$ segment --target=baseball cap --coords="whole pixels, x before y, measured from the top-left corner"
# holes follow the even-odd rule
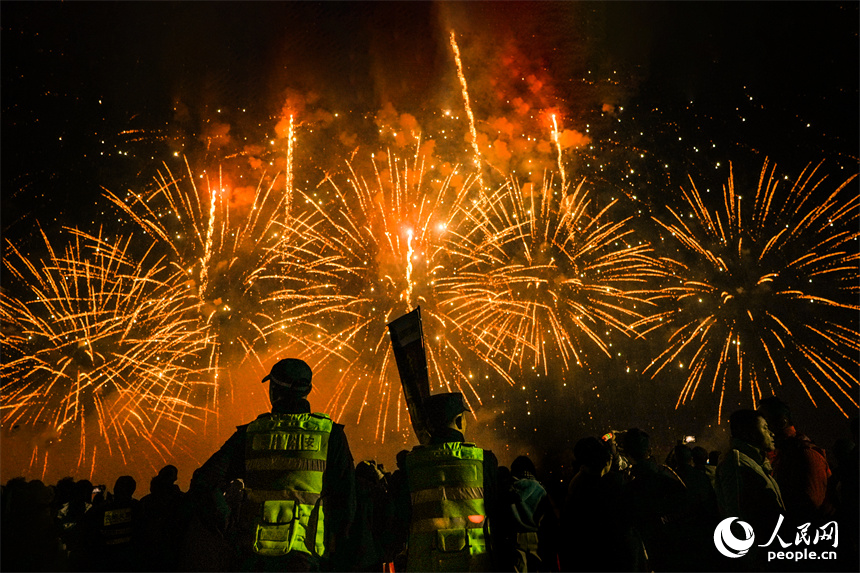
[[[424,400],[424,406],[428,417],[428,421],[433,425],[444,425],[450,423],[458,415],[464,412],[471,412],[466,403],[463,394],[459,392],[450,392],[431,395]]]
[[[262,382],[269,382],[281,388],[293,391],[293,392],[302,396],[306,396],[310,391],[312,386],[312,370],[303,360],[292,358],[283,359],[276,363],[269,374],[263,378]]]

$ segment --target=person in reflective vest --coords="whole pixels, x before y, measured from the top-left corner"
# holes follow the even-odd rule
[[[491,518],[495,511],[498,463],[494,454],[465,441],[466,412],[470,412],[461,393],[447,393],[430,396],[425,402],[425,409],[431,432],[430,444],[413,448],[406,458],[405,469],[409,498],[406,510],[409,520],[406,570],[411,571],[495,571],[490,533]]]
[[[193,475],[190,492],[200,506],[204,521],[213,521],[237,549],[237,567],[242,570],[305,570],[343,569],[349,558],[337,552],[338,545],[342,545],[354,516],[356,503],[353,461],[342,425],[334,423],[327,414],[311,413],[306,397],[311,389],[312,371],[306,363],[297,359],[285,359],[277,362],[262,382],[268,381],[272,411],[261,415],[248,425],[239,426],[231,438]],[[241,479],[241,491],[231,509],[223,494],[229,483],[235,484]]]
[[[80,570],[105,571],[132,571],[139,560],[137,553],[137,537],[140,519],[140,502],[132,497],[137,487],[133,477],[127,475],[118,477],[115,483],[112,500],[92,507],[83,517],[81,521],[90,562]]]

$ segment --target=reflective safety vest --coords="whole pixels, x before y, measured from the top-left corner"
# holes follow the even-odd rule
[[[319,556],[324,555],[324,514],[321,496],[330,434],[334,424],[326,414],[263,414],[247,427],[246,433],[244,493],[238,520],[243,546],[252,548],[255,553],[266,556],[281,556],[293,551]]]
[[[406,458],[406,471],[411,500],[411,518],[407,560],[407,571],[488,571],[491,567],[486,542],[489,533],[484,502],[483,479],[483,450],[470,443],[450,442],[415,447]]]
[[[103,544],[107,546],[124,546],[130,544],[132,540],[133,528],[133,508],[129,505],[125,506],[121,505],[116,505],[112,503],[104,509],[100,525],[100,539]]]

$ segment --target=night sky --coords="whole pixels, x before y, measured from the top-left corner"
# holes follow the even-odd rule
[[[658,181],[670,189],[718,161],[747,167],[754,181],[765,156],[796,175],[807,163],[825,160],[832,169],[857,172],[860,57],[858,2],[438,2],[3,2],[0,6],[2,33],[2,199],[0,211],[4,241],[26,246],[40,227],[50,234],[69,224],[95,228],[106,218],[99,203],[103,188],[119,190],[145,185],[162,165],[184,154],[191,161],[214,166],[221,155],[242,154],[240,141],[265,143],[273,135],[285,101],[300,101],[310,116],[316,109],[339,113],[359,142],[368,142],[375,118],[389,103],[399,112],[427,119],[442,108],[463,108],[448,38],[450,28],[457,31],[478,119],[502,114],[491,94],[516,87],[493,74],[500,68],[537,76],[546,87],[537,103],[562,110],[566,124],[604,144],[601,151],[626,163],[631,149],[644,150],[670,169],[643,166],[641,179],[617,188]],[[646,387],[637,398],[627,397],[607,407],[608,424],[649,426],[672,414],[676,391]],[[826,447],[845,433],[843,420],[830,409],[795,402],[809,434]],[[330,140],[300,147],[309,188],[350,151]],[[688,410],[688,427],[652,430],[666,442],[681,432],[712,433],[710,448],[722,447],[723,436]],[[533,443],[500,451],[503,464],[522,451],[541,452]],[[231,142],[218,148],[212,133],[229,124]],[[373,444],[357,446],[357,459],[373,456]],[[3,481],[19,473],[4,456]],[[564,422],[547,419],[545,426],[562,433]],[[603,433],[583,422],[578,435]],[[180,479],[188,479],[195,464],[186,461]],[[211,448],[226,436],[215,436],[204,446]],[[394,448],[383,460],[393,467]],[[642,415],[642,403],[655,409]]]

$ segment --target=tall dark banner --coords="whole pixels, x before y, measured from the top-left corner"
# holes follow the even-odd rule
[[[425,445],[429,443],[430,436],[424,413],[423,402],[430,394],[429,380],[422,325],[420,314],[420,306],[414,310],[396,319],[388,325],[392,346],[413,428],[421,444]]]

